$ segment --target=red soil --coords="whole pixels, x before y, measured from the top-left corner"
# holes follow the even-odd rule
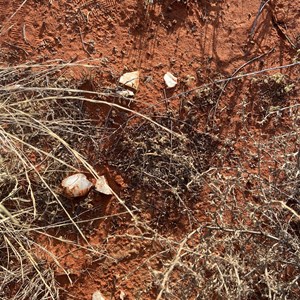
[[[6,64],[18,64],[26,62],[44,62],[48,60],[59,59],[66,61],[95,60],[98,67],[89,72],[79,68],[69,75],[79,79],[88,75],[97,87],[114,86],[122,72],[140,70],[142,79],[135,99],[147,104],[158,113],[164,113],[166,101],[170,110],[178,108],[180,101],[177,95],[213,80],[274,67],[291,63],[296,54],[294,47],[299,47],[300,27],[299,6],[296,1],[272,1],[257,19],[260,0],[248,1],[235,0],[221,1],[173,1],[157,1],[145,8],[143,1],[133,0],[115,2],[111,1],[60,1],[40,0],[17,1],[0,0],[1,15],[0,20],[0,60]],[[51,233],[55,238],[39,236],[37,241],[55,256],[68,275],[44,251],[37,251],[37,255],[52,264],[62,289],[62,299],[90,299],[94,291],[99,290],[109,299],[120,299],[120,292],[124,292],[127,299],[155,299],[158,293],[156,272],[163,269],[164,262],[155,255],[161,251],[159,243],[153,243],[152,239],[135,239],[140,233],[126,214],[120,214],[120,206],[114,197],[102,197],[92,193],[92,206],[101,206],[100,213],[83,216],[83,220],[99,216],[103,219],[88,222],[89,230],[86,234],[89,243],[103,254],[97,255],[82,247],[66,243],[62,239],[72,240],[76,237],[68,232]],[[209,130],[219,141],[232,140],[232,153],[242,160],[245,147],[250,151],[256,147],[238,138],[244,135],[241,117],[235,113],[241,109],[243,97],[249,96],[249,86],[228,83],[215,112],[204,111],[198,126],[199,131]],[[198,221],[203,222],[208,218],[202,211],[217,209],[205,203],[210,187],[204,187],[201,196],[202,201],[193,208],[198,211]],[[126,190],[127,177],[110,167],[107,172],[111,177],[110,181],[120,192]],[[162,77],[168,70],[179,78],[179,83],[173,91],[166,91]],[[101,123],[101,119],[107,112],[91,104],[85,107],[89,115]],[[170,234],[172,240],[179,241],[186,231],[187,219]],[[280,127],[268,123],[263,130],[265,135],[272,135],[275,129],[284,132],[289,125],[283,121]],[[260,139],[262,128],[257,128],[254,122],[255,116],[249,116],[249,128]],[[295,79],[296,71],[292,68],[283,71]],[[172,253],[166,252],[163,256],[167,262],[174,258]],[[230,162],[224,153],[223,164],[230,167]],[[151,216],[146,211],[143,215],[145,220],[150,220]],[[230,177],[235,172],[227,171],[222,175]],[[143,197],[137,192],[131,197]],[[247,201],[240,193],[240,201]],[[251,165],[244,167],[251,171]],[[229,212],[227,220],[232,220]],[[81,87],[89,90],[94,87]],[[105,218],[116,213],[115,217]],[[262,170],[267,177],[267,170]]]

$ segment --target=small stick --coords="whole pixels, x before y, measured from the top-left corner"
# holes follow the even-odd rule
[[[80,37],[82,44],[83,49],[90,57],[91,55],[91,54],[87,49],[85,45],[85,43],[83,39],[81,29],[79,28]]]
[[[88,1],[84,3],[81,5],[80,4],[79,10],[83,8],[87,8],[85,7],[92,5],[90,4],[95,4],[95,0],[90,0],[92,1]]]
[[[27,55],[29,55],[29,54],[26,50],[21,47],[10,43],[6,41],[4,41],[4,43],[16,49],[21,50]]]
[[[250,34],[250,39],[252,39],[257,23],[258,20],[264,8],[268,3],[271,0],[267,0],[268,1],[264,2],[265,0],[262,0],[257,14],[252,26]]]
[[[6,30],[4,31],[5,26],[6,24],[10,24],[12,19],[19,11],[26,3],[29,0],[24,0],[20,6],[18,8],[8,19],[2,27],[0,31],[0,35],[1,35],[7,32],[11,27],[10,27]]]
[[[24,40],[26,44],[30,44],[27,39],[26,34],[26,24],[23,24],[22,31],[22,35]]]
[[[272,23],[280,38],[287,40],[292,47],[292,48],[296,49],[296,47],[295,45],[289,37],[284,31],[284,29],[280,26],[278,21],[274,13],[273,9],[270,9]]]
[[[270,54],[270,53],[274,51],[274,48],[271,49],[271,50],[258,56],[253,58],[245,63],[235,70],[231,76],[227,81],[223,81],[222,83],[224,83],[222,87],[220,87],[222,91],[220,93],[217,100],[215,105],[212,109],[210,113],[213,111],[213,115],[215,118],[216,111],[221,97],[224,93],[226,87],[234,76],[242,69],[253,62],[259,59],[260,59],[265,56]]]

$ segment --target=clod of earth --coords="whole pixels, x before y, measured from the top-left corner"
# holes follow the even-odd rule
[[[78,173],[73,175],[69,176],[63,180],[61,184],[63,188],[64,194],[66,197],[71,198],[81,197],[86,196],[89,192],[93,185],[87,178],[84,174],[80,173]]]
[[[167,88],[172,88],[176,86],[177,84],[177,79],[174,75],[169,72],[167,72],[164,76],[164,80],[167,86]]]
[[[137,90],[139,86],[139,71],[135,71],[133,72],[129,72],[122,75],[119,80],[119,83],[134,89],[135,90]]]
[[[108,195],[113,195],[113,194],[112,190],[108,184],[108,183],[104,175],[102,176],[100,176],[97,180],[95,184],[95,190],[103,194]]]

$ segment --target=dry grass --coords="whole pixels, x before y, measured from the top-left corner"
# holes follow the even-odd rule
[[[1,121],[0,134],[1,146],[0,150],[1,158],[1,231],[2,235],[1,244],[2,277],[1,289],[8,298],[15,299],[58,299],[58,292],[51,267],[36,257],[35,252],[37,247],[33,233],[38,233],[37,227],[42,229],[49,224],[55,226],[62,217],[76,228],[82,239],[87,241],[85,236],[68,211],[64,199],[60,196],[58,187],[63,176],[68,173],[89,166],[82,156],[75,149],[87,142],[97,145],[102,136],[94,132],[91,122],[83,117],[80,101],[60,101],[59,97],[63,97],[69,93],[63,90],[72,87],[72,83],[61,76],[56,76],[65,66],[54,63],[50,66],[23,66],[1,69],[1,104],[0,109]]]
[[[62,75],[64,70],[76,65],[52,63],[47,65],[22,66],[0,69],[0,141],[0,226],[1,290],[3,299],[60,299],[61,292],[53,271],[57,267],[63,269],[58,258],[37,242],[39,235],[49,236],[84,249],[94,255],[111,257],[104,250],[90,245],[84,225],[93,219],[81,221],[61,194],[58,187],[62,178],[69,173],[82,170],[94,177],[98,175],[86,149],[88,145],[98,156],[97,164],[107,164],[116,168],[127,180],[128,188],[114,198],[118,203],[118,215],[104,217],[117,219],[120,213],[127,223],[107,236],[106,243],[108,249],[112,238],[143,243],[156,251],[142,261],[137,269],[147,270],[151,280],[145,280],[143,289],[155,289],[157,299],[297,299],[299,295],[300,264],[299,231],[299,163],[299,111],[297,82],[288,76],[251,74],[256,80],[248,81],[246,74],[236,79],[253,89],[236,108],[240,119],[240,134],[222,139],[215,127],[204,133],[196,131],[203,112],[217,105],[213,117],[219,117],[224,109],[216,99],[220,91],[220,84],[230,80],[226,79],[201,87],[194,97],[185,94],[181,112],[171,110],[164,114],[154,116],[147,112],[149,108],[139,103],[128,106],[117,104],[113,88],[94,91],[80,91],[77,84]],[[110,118],[121,116],[123,121],[116,126],[98,125],[86,117],[83,103],[105,104],[111,107]],[[70,239],[66,236],[59,238],[49,230],[63,228],[76,229],[76,239]],[[56,267],[37,256],[37,249],[50,256]],[[125,233],[128,227],[135,227],[132,234]],[[207,101],[203,107],[199,103],[199,97]],[[129,281],[134,271],[124,275]],[[72,283],[68,270],[63,270]]]

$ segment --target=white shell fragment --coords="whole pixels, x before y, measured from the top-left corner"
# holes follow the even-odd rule
[[[72,198],[86,196],[89,192],[93,184],[89,181],[85,175],[81,173],[77,173],[77,174],[72,175],[64,179],[61,184],[64,190],[64,193],[66,197]]]
[[[97,291],[93,293],[92,300],[105,300],[105,299],[101,293],[100,291]]]
[[[130,97],[134,97],[134,93],[132,91],[128,90],[123,90],[121,91],[117,91],[117,94],[121,95],[120,96],[129,98]]]
[[[177,78],[169,72],[167,72],[164,76],[164,80],[168,88],[172,88],[176,86],[177,84]]]
[[[126,296],[125,292],[121,290],[120,295],[120,300],[124,300]]]
[[[139,85],[139,71],[135,71],[133,72],[129,72],[124,74],[120,77],[119,82],[124,85],[134,89],[137,90]]]
[[[113,195],[112,190],[108,184],[108,183],[104,175],[102,176],[100,176],[97,180],[95,184],[95,190],[103,194],[108,195]]]

